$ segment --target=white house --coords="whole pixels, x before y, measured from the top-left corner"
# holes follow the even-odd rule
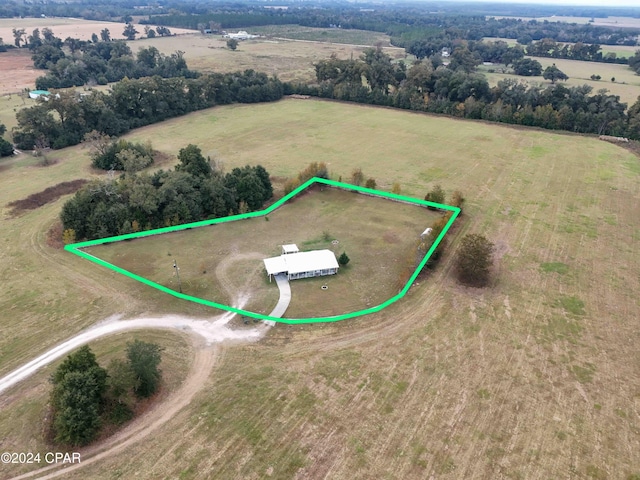
[[[272,275],[282,274],[286,274],[289,280],[337,274],[339,266],[335,254],[329,250],[317,250],[305,252],[299,252],[298,247],[294,244],[282,246],[282,254],[277,257],[267,258],[263,260],[269,279],[271,280]]]
[[[239,40],[245,40],[250,39],[257,38],[260,36],[258,35],[249,34],[249,33],[245,31],[239,31],[236,33],[227,33],[222,37],[227,38]]]

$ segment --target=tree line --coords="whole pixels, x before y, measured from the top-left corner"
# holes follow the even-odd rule
[[[152,396],[158,389],[162,376],[158,367],[161,361],[162,348],[155,344],[137,340],[127,343],[126,360],[118,359],[112,360],[106,369],[99,365],[95,355],[87,345],[66,357],[50,378],[53,385],[49,406],[51,414],[48,421],[49,434],[55,443],[72,446],[86,445],[96,438],[104,425],[120,425],[133,417],[135,405],[138,400]]]
[[[160,170],[151,174],[126,170],[120,177],[97,180],[85,186],[64,204],[60,216],[63,226],[63,237],[67,244],[78,240],[102,238],[241,213],[258,210],[274,194],[268,172],[261,166],[237,168],[226,174],[202,154],[201,150],[195,145],[189,145],[179,151],[179,162],[173,171]]]
[[[44,28],[41,32],[37,27],[27,38],[24,29],[14,29],[15,44],[20,47],[22,36],[26,37],[24,43],[33,52],[32,59],[36,68],[48,71],[46,75],[36,78],[36,88],[44,90],[94,84],[105,85],[110,82],[115,82],[125,78],[138,78],[157,75],[164,78],[175,77],[196,78],[199,74],[188,69],[181,50],[169,55],[162,54],[154,47],[141,48],[135,56],[125,41],[111,41],[109,28],[101,29],[100,38],[94,32],[92,41],[85,41],[70,37],[63,40],[55,36],[50,28]]]
[[[132,129],[158,122],[194,111],[230,103],[252,103],[279,100],[283,95],[283,86],[279,80],[251,70],[241,72],[203,75],[197,78],[164,78],[157,76],[138,79],[125,79],[112,86],[110,92],[91,91],[89,95],[81,95],[77,92],[61,91],[32,107],[23,109],[17,112],[18,127],[13,131],[13,140],[20,149],[33,149],[35,145],[43,145],[56,149],[78,144],[88,132],[95,131],[111,136],[118,136]]]
[[[316,84],[285,84],[285,93],[294,93],[443,114],[460,117],[583,133],[605,134],[640,139],[640,100],[630,108],[617,97],[603,89],[592,95],[592,88],[586,85],[571,87],[556,83],[549,86],[530,85],[511,79],[501,80],[496,87],[490,87],[484,76],[473,71],[474,66],[466,61],[468,56],[465,52],[457,58],[455,52],[448,67],[435,67],[428,58],[417,62],[407,71],[401,62],[394,64],[383,51],[370,49],[357,59],[342,60],[334,57],[316,63]]]

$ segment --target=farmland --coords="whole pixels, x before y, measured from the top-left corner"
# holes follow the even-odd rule
[[[358,58],[366,47],[345,43],[334,43],[290,40],[283,38],[264,38],[242,41],[234,52],[226,47],[226,40],[217,36],[198,34],[182,36],[138,40],[129,45],[134,52],[139,48],[153,46],[163,53],[170,54],[178,50],[184,51],[189,67],[202,72],[232,72],[240,70],[251,69],[273,75],[277,75],[282,81],[312,81],[315,77],[314,63],[329,58],[333,53],[339,58]],[[404,58],[405,54],[404,49],[388,47],[384,51],[394,58]],[[359,41],[373,37],[369,35],[358,39]],[[331,29],[322,29],[323,32]]]
[[[277,187],[313,160],[328,162],[332,177],[347,177],[358,166],[385,191],[397,180],[404,194],[420,198],[437,182],[448,192],[459,188],[467,198],[467,206],[439,268],[412,288],[403,300],[377,314],[334,324],[274,327],[259,344],[226,346],[193,402],[143,440],[64,476],[71,479],[122,477],[155,478],[490,478],[629,478],[640,473],[638,343],[640,244],[640,162],[631,152],[593,138],[436,117],[395,110],[311,100],[286,100],[270,104],[224,106],[133,131],[128,138],[153,141],[154,148],[172,156],[187,143],[195,143],[227,168],[260,162],[275,178]],[[3,206],[61,181],[93,177],[85,150],[75,147],[51,153],[56,164],[45,168],[27,155],[2,161],[2,261],[0,311],[11,312],[0,320],[0,371],[4,373],[90,325],[113,314],[175,313],[203,317],[216,312],[168,296],[46,245],[46,233],[65,199],[13,218]],[[453,276],[453,252],[463,233],[483,233],[496,244],[492,286],[482,290],[460,287]],[[32,444],[28,427],[45,406],[47,391],[40,386],[24,396],[13,392],[3,402],[4,449],[27,451]],[[47,376],[43,372],[29,381],[39,386]],[[2,476],[14,473],[5,465]]]
[[[534,59],[542,65],[543,69],[554,64],[570,78],[562,83],[571,86],[590,85],[594,94],[601,89],[606,89],[613,94],[620,96],[622,102],[626,102],[629,106],[636,102],[640,94],[640,77],[626,65],[572,60],[537,57],[526,57]],[[525,77],[507,73],[500,73],[500,66],[488,66],[482,65],[478,67],[478,71],[486,75],[491,86],[496,85],[498,81],[507,78],[515,79],[529,83],[550,85],[551,83],[540,76],[534,77]],[[600,75],[602,80],[592,80],[590,75]]]

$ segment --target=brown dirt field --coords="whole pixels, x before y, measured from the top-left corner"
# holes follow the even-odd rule
[[[74,193],[89,181],[85,179],[77,179],[75,180],[61,183],[47,188],[41,192],[29,195],[27,198],[11,202],[7,206],[12,208],[10,215],[16,215],[22,212],[36,209],[46,204],[54,201],[62,196]]]
[[[13,49],[6,52],[0,53],[0,72],[3,72],[0,81],[0,94],[5,94],[18,92],[26,88],[33,88],[35,80],[38,76],[42,75],[41,71],[34,68],[30,52],[25,49],[17,50]]]
[[[93,33],[99,35],[101,30],[105,28],[109,29],[112,39],[126,39],[122,34],[124,27],[123,23],[91,21],[73,18],[12,18],[10,19],[0,19],[0,38],[3,38],[6,44],[13,44],[13,37],[12,28],[24,28],[28,36],[36,28],[42,29],[46,27],[52,29],[54,35],[64,40],[65,38],[70,37],[78,38],[82,40],[90,40]],[[170,28],[171,32],[177,35],[194,32],[190,30],[177,28]],[[144,35],[144,26],[135,24],[135,28],[140,32],[138,36]]]

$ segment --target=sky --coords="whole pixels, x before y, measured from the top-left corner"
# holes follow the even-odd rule
[[[468,1],[475,1],[487,3],[487,2],[496,3],[523,3],[534,4],[557,5],[586,6],[611,7],[619,6],[630,7],[636,7],[640,8],[640,0],[465,0]]]

